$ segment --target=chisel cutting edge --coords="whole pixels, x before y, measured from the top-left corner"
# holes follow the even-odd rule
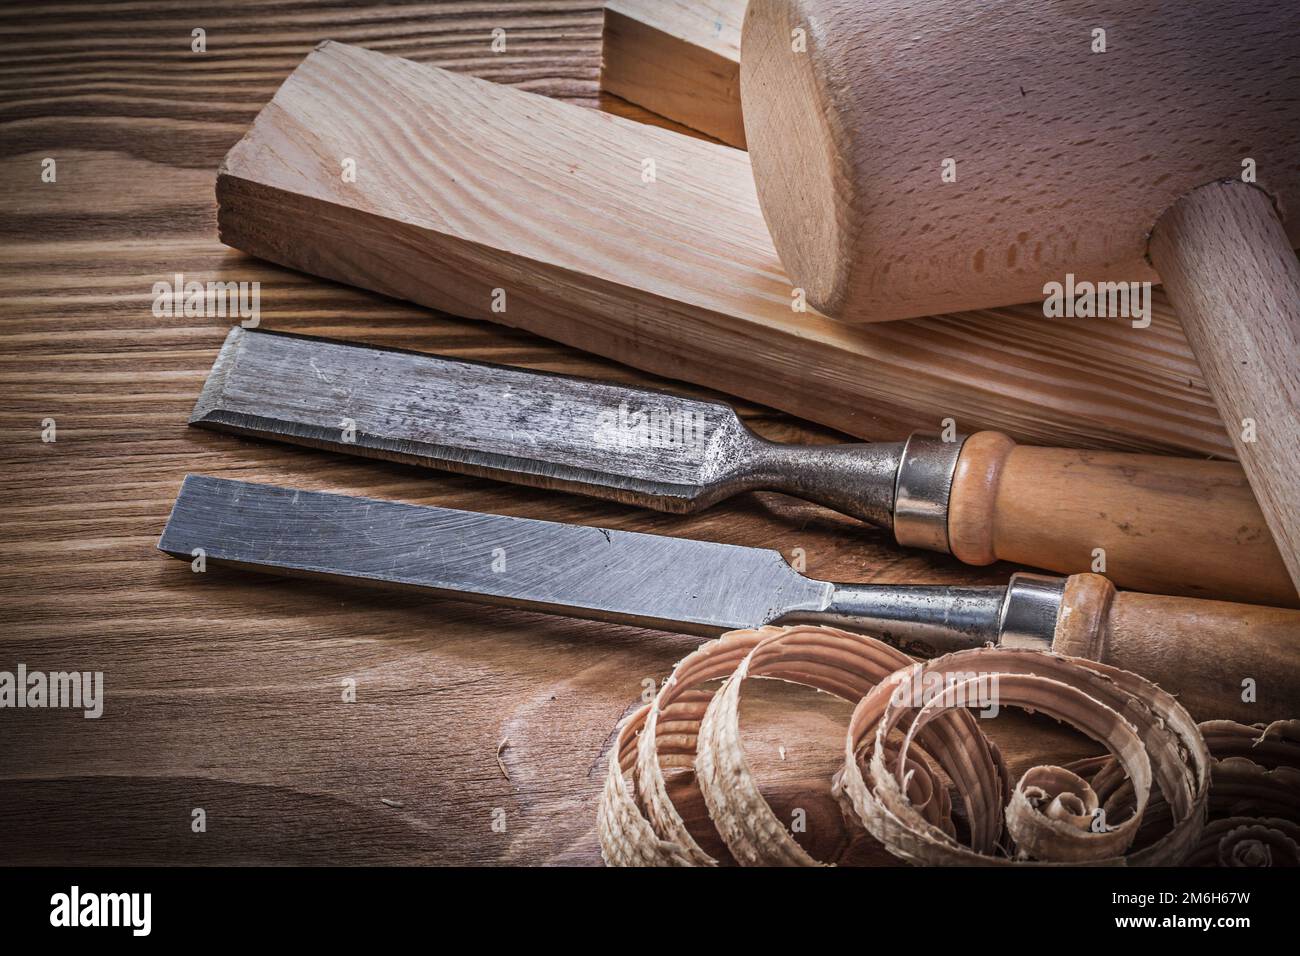
[[[797,445],[769,442],[749,430],[728,405],[586,379],[306,337],[234,328],[222,348],[190,419],[196,426],[606,498],[676,512],[694,511],[746,490],[778,491],[818,503],[891,531],[898,543],[952,554],[977,566],[1001,559],[1063,572],[1103,569],[1118,583],[1135,589],[1293,606],[1300,602],[1240,467],[1234,463],[1022,446],[996,432],[982,432],[948,441],[917,434],[899,443]]]
[[[1264,721],[1293,712],[1300,695],[1300,679],[1290,661],[1300,633],[1300,611],[1114,591],[1109,581],[1092,573],[1063,578],[1017,573],[1005,588],[829,583],[794,572],[777,551],[283,488],[190,474],[185,480],[158,546],[174,557],[279,574],[385,586],[525,609],[707,635],[766,624],[821,623],[865,632],[921,657],[991,643],[1066,653],[1132,669],[1182,694],[1194,714]],[[1246,706],[1239,691],[1244,677],[1259,682],[1258,701]]]

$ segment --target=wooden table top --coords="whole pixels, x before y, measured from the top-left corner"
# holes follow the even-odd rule
[[[261,326],[397,346],[707,394],[508,329],[459,319],[267,265],[217,243],[213,186],[217,165],[292,68],[322,39],[338,39],[642,119],[648,115],[598,92],[601,12],[593,3],[545,0],[365,7],[269,1],[192,11],[177,3],[72,4],[29,15],[12,6],[0,11],[0,176],[0,399],[0,510],[0,669],[103,671],[106,701],[98,721],[69,710],[0,710],[0,861],[12,863],[597,863],[596,802],[616,724],[697,640],[677,635],[217,570],[198,576],[154,546],[186,472],[777,548],[819,577],[855,581],[1002,583],[1012,568],[970,569],[940,556],[900,552],[883,533],[781,495],[747,495],[690,518],[188,429],[186,419],[231,320],[153,314],[153,283],[174,280],[260,281]],[[845,834],[828,792],[848,704],[788,686],[746,690],[747,749],[776,806],[808,809],[807,847],[827,860],[889,862],[879,849]],[[1094,752],[1087,742],[1027,715],[1007,715],[992,732],[1015,768]],[[825,441],[839,437],[766,409],[740,404],[746,422],[773,439]],[[507,52],[490,51],[493,28],[506,29]],[[205,30],[206,53],[191,52],[193,28]],[[44,160],[55,160],[56,181],[43,182]],[[356,702],[343,700],[347,680],[355,680]],[[52,418],[56,441],[41,440]]]

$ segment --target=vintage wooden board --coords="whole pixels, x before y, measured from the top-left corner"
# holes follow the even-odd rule
[[[103,670],[108,700],[97,722],[68,711],[0,711],[0,854],[6,863],[315,863],[596,862],[594,804],[614,723],[693,642],[681,637],[235,574],[198,576],[153,548],[183,474],[190,471],[359,494],[777,547],[818,575],[887,581],[996,582],[1008,568],[968,569],[940,557],[898,552],[882,535],[816,508],[769,496],[743,498],[689,519],[481,481],[245,441],[187,428],[184,422],[231,320],[153,314],[152,286],[182,272],[187,280],[259,281],[262,325],[660,386],[685,387],[504,327],[462,320],[277,268],[219,244],[212,188],[217,165],[292,68],[327,35],[595,106],[601,16],[591,4],[539,1],[526,4],[465,3],[370,11],[335,6],[307,14],[288,1],[205,12],[208,53],[189,52],[194,18],[165,3],[140,3],[111,17],[85,5],[28,15],[5,7],[0,107],[0,463],[0,667]],[[755,687],[753,754],[761,775],[786,793],[801,792],[798,777],[824,782],[840,713],[824,700],[775,694],[766,704]],[[1089,753],[1087,743],[1014,718],[996,732],[1016,766]],[[810,811],[810,837],[828,858],[881,857],[839,846],[836,811],[823,796]],[[833,435],[752,405],[741,406],[747,422],[772,437],[828,439]],[[780,701],[803,710],[780,734],[761,721]],[[508,53],[490,52],[490,28],[507,28]],[[57,159],[57,182],[41,182],[42,158]],[[357,679],[357,703],[342,703],[341,680]],[[57,442],[41,442],[43,419],[55,419]],[[193,809],[206,810],[207,833],[192,832]],[[507,832],[490,830],[495,808],[505,809]]]

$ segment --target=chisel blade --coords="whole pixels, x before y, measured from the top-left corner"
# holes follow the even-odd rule
[[[205,563],[292,575],[414,589],[450,597],[701,634],[760,625],[792,613],[822,611],[830,601],[833,586],[798,575],[776,551],[292,489],[195,475],[186,477],[158,546],[163,552],[190,561],[201,553]]]
[[[739,474],[752,466],[754,448],[761,444],[728,406],[580,378],[287,334],[235,328],[229,333],[189,421],[202,427],[590,495],[676,512],[693,511],[736,491]]]

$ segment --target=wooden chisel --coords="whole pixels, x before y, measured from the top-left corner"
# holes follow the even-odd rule
[[[1300,673],[1293,661],[1300,634],[1300,611],[1164,596],[1116,592],[1108,579],[1091,573],[1062,578],[1020,573],[1006,587],[834,584],[800,576],[776,551],[316,492],[194,475],[186,477],[159,543],[159,549],[178,558],[279,574],[385,586],[538,611],[707,635],[775,623],[821,623],[861,631],[922,657],[993,643],[1086,657],[1140,673],[1177,694],[1198,719],[1221,717],[1251,722],[1287,718],[1300,703]]]
[[[891,531],[899,544],[949,553],[972,565],[1004,560],[1066,573],[1100,570],[1122,587],[1290,607],[1300,603],[1241,468],[1236,463],[1019,445],[996,431],[941,439],[915,433],[906,442],[805,445],[772,443],[752,433],[728,405],[586,379],[300,336],[235,328],[230,332],[194,409],[191,425],[601,497],[674,512],[691,512],[743,491],[770,490],[805,498]]]

